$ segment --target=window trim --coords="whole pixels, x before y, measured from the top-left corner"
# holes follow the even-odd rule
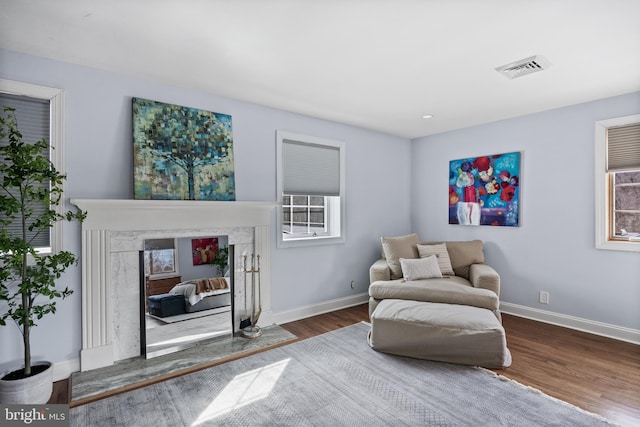
[[[0,79],[0,92],[13,95],[30,97],[39,99],[48,100],[50,105],[50,159],[59,173],[65,174],[64,151],[64,93],[61,89],[4,79]],[[51,229],[50,241],[51,247],[45,250],[37,251],[44,254],[56,253],[62,250],[63,246],[63,234],[62,221],[57,221]],[[65,211],[65,200],[56,207],[56,211],[62,215]],[[64,181],[61,186],[64,194]]]
[[[346,219],[346,191],[345,178],[346,174],[345,161],[345,143],[341,141],[300,134],[286,131],[276,130],[276,169],[277,181],[276,190],[277,210],[276,219],[277,247],[281,248],[311,246],[333,244],[341,244],[345,242]],[[335,232],[335,234],[327,236],[320,235],[315,237],[284,239],[283,234],[283,175],[282,148],[284,140],[296,141],[300,143],[334,147],[338,148],[339,152],[340,170],[340,188],[339,201],[340,205],[339,209],[332,209],[331,206],[327,206],[328,219],[328,227],[331,232]],[[339,230],[335,230],[335,221],[338,218],[340,223]]]
[[[640,241],[633,241],[617,239],[612,238],[610,225],[611,217],[609,208],[612,201],[612,191],[610,183],[610,178],[606,168],[607,148],[607,129],[614,127],[632,124],[636,123],[640,123],[640,114],[626,116],[598,121],[595,124],[595,246],[597,249],[631,251],[640,252]]]

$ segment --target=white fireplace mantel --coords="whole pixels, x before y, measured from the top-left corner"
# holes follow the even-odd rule
[[[262,312],[259,325],[272,324],[270,270],[271,228],[274,202],[244,202],[128,200],[73,199],[70,202],[88,214],[82,225],[82,349],[80,357],[82,371],[108,366],[119,360],[140,355],[140,329],[131,325],[139,325],[139,300],[140,294],[138,257],[145,239],[168,237],[193,237],[207,235],[228,235],[230,245],[235,245],[237,253],[247,252],[261,255],[261,282]],[[235,301],[243,301],[243,274],[236,274]],[[241,258],[236,256],[234,270],[242,271]],[[239,329],[239,313],[234,320],[234,331]]]

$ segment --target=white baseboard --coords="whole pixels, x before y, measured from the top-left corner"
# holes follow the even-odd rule
[[[57,381],[69,378],[72,373],[75,372],[80,371],[80,358],[66,360],[62,361],[53,363],[53,381]]]
[[[524,306],[501,301],[500,306],[501,312],[542,322],[564,327],[606,337],[628,342],[635,344],[640,344],[640,330],[613,325],[590,320],[557,313]]]
[[[361,293],[355,295],[331,300],[317,304],[309,305],[294,309],[277,313],[273,313],[273,322],[277,324],[281,324],[303,319],[309,317],[358,305],[368,302],[369,298],[368,293]]]

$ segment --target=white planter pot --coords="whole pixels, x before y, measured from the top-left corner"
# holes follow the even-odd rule
[[[43,365],[49,366],[44,371],[24,379],[12,380],[0,380],[0,403],[7,404],[46,404],[51,396],[53,388],[53,366],[50,362],[42,361],[36,361],[31,363],[32,366]],[[1,378],[13,371],[21,368],[25,365],[21,364],[0,373]]]

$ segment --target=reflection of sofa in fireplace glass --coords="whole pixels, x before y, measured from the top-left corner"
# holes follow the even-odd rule
[[[147,281],[147,303],[149,310],[149,314],[160,317],[179,314],[196,312],[210,309],[231,306],[230,282],[228,277],[204,278],[184,281],[180,282],[180,276],[175,277]],[[177,313],[177,308],[172,306],[182,300],[182,311]],[[180,297],[165,301],[169,296]],[[152,310],[152,306],[156,309],[156,313]]]

